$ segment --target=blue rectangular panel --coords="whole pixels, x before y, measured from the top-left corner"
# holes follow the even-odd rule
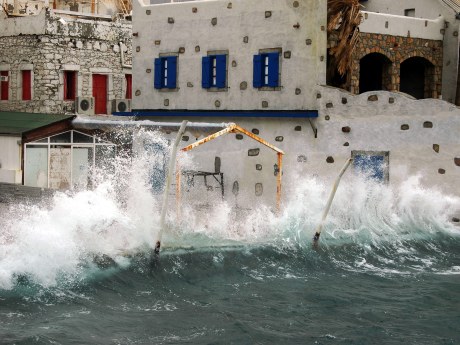
[[[176,88],[177,68],[177,57],[175,56],[170,56],[166,58],[168,63],[167,85],[166,87],[170,89],[172,89]]]
[[[225,55],[217,55],[215,56],[216,62],[216,87],[219,88],[225,88],[226,84],[226,74],[227,56]]]
[[[269,53],[267,54],[268,58],[268,85],[266,86],[273,87],[278,87],[279,85],[279,53]]]
[[[385,161],[384,156],[360,155],[355,155],[353,163],[356,171],[364,175],[368,178],[373,179],[380,182],[384,182],[385,174]]]

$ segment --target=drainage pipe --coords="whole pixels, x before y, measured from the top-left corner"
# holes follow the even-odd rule
[[[317,243],[319,239],[325,220],[328,214],[333,200],[337,189],[340,182],[341,178],[353,160],[353,158],[349,158],[344,165],[335,181],[325,208],[323,212],[322,218],[316,229],[315,234],[313,238],[314,243]]]
[[[160,229],[157,238],[154,251],[157,255],[159,254],[161,245],[162,235],[164,231],[165,223],[165,218],[167,209],[167,205],[172,176],[174,174],[178,147],[183,134],[185,131],[188,121],[184,120],[181,125],[176,137],[172,150],[169,162],[169,168],[165,188],[163,197],[163,201],[161,214],[160,221]]]

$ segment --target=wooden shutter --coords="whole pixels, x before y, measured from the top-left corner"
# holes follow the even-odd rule
[[[156,58],[154,61],[154,88],[157,89],[161,89],[162,87],[162,74],[163,76],[162,69],[162,65],[161,58]]]
[[[226,64],[227,56],[225,55],[217,55],[215,56],[216,60],[216,87],[221,88],[225,88],[226,84],[226,68],[227,62]]]
[[[206,89],[211,87],[211,57],[207,56],[203,56],[205,57],[202,57],[202,88]]]
[[[258,88],[262,87],[262,56],[260,55],[254,55],[253,60],[253,86],[254,88]]]
[[[177,70],[177,57],[175,56],[171,56],[166,58],[168,63],[168,67],[167,84],[168,82],[167,88],[171,89],[175,89],[176,88]]]
[[[279,85],[279,53],[268,53],[268,72],[269,70],[268,79],[268,86],[271,87],[278,87]]]

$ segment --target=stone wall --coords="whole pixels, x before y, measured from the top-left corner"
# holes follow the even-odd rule
[[[123,23],[117,22],[78,19],[68,20],[65,25],[58,21],[58,17],[47,13],[41,16],[45,22],[46,32],[37,34],[16,35],[0,36],[0,70],[9,71],[9,101],[0,101],[0,111],[12,111],[46,113],[63,113],[75,111],[74,101],[64,101],[64,82],[63,71],[67,69],[77,71],[78,77],[77,96],[92,96],[92,86],[91,77],[92,73],[101,73],[109,75],[108,100],[119,98],[125,98],[125,74],[131,74],[131,69],[122,67],[121,54],[122,48],[125,56],[124,64],[129,66],[132,62],[131,45],[131,23],[127,22]],[[22,100],[22,84],[21,73],[23,69],[32,70],[32,100],[27,101]],[[27,25],[28,17],[14,19],[16,25]],[[0,19],[0,26],[9,24],[8,19]]]
[[[372,33],[359,33],[360,37],[353,56],[351,70],[347,77],[346,84],[342,86],[349,91],[355,94],[360,94],[360,60],[367,55],[374,53],[379,53],[388,59],[390,63],[386,71],[383,72],[383,90],[392,91],[400,91],[400,83],[401,63],[412,57],[422,57],[433,66],[426,74],[426,87],[425,98],[437,98],[441,95],[442,81],[443,53],[443,41],[397,36]],[[329,47],[335,46],[338,38],[333,34],[329,39]]]

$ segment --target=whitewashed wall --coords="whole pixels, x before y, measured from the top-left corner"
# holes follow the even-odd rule
[[[414,18],[397,15],[377,13],[373,12],[363,11],[363,20],[359,27],[361,32],[370,33],[374,33],[398,36],[429,39],[434,40],[443,40],[443,35],[442,33],[445,25],[445,21],[443,17],[439,17],[435,19],[430,19]]]
[[[257,110],[262,108],[262,102],[267,101],[268,105],[265,110],[290,110],[313,109],[316,105],[312,91],[315,85],[325,83],[326,69],[326,0],[305,0],[291,1],[269,0],[243,0],[229,1],[217,0],[215,1],[196,1],[150,5],[148,1],[134,1],[133,22],[133,62],[135,66],[133,86],[133,109]],[[265,48],[282,48],[280,68],[281,72],[281,91],[260,91],[252,87],[253,71],[253,55]],[[201,59],[208,51],[228,50],[228,92],[211,92],[201,88]],[[179,53],[178,62],[178,90],[171,92],[158,91],[153,88],[154,68],[153,61],[162,53]],[[243,82],[247,82],[247,88],[243,90],[239,87]],[[217,24],[211,24],[214,17]],[[284,57],[287,52],[291,57]],[[221,105],[216,108],[216,101]],[[307,44],[307,40],[311,40],[311,44]]]
[[[257,129],[261,137],[285,151],[283,173],[283,201],[291,200],[305,179],[315,177],[329,186],[337,176],[344,163],[351,155],[352,151],[389,151],[389,184],[395,187],[412,176],[420,175],[422,186],[436,189],[447,195],[460,196],[460,142],[457,137],[460,130],[460,109],[445,101],[432,99],[416,100],[404,94],[382,91],[365,93],[357,96],[331,87],[317,87],[314,91],[321,117],[311,120],[317,131],[317,138],[308,119],[252,119],[248,118],[234,119],[236,123],[250,131]],[[191,157],[192,166],[183,168],[214,172],[214,160],[216,156],[221,158],[225,182],[226,200],[237,202],[240,207],[252,208],[264,204],[274,207],[276,203],[276,178],[274,174],[275,154],[249,138],[237,139],[235,134],[229,134],[185,154]],[[201,185],[190,189],[198,203],[219,198],[219,189],[209,192]],[[188,142],[180,142],[183,147],[203,137],[187,130]],[[255,183],[263,183],[263,196],[255,196]],[[239,194],[235,197],[231,191],[235,180],[239,185]],[[256,156],[249,156],[247,151],[260,147],[260,153]],[[210,122],[209,117],[192,120]],[[224,118],[217,118],[215,122],[229,121]],[[168,138],[173,139],[176,133],[171,133]],[[349,132],[343,131],[343,127],[349,127]],[[256,164],[261,164],[262,169],[258,170]],[[165,118],[156,120],[169,120]]]

